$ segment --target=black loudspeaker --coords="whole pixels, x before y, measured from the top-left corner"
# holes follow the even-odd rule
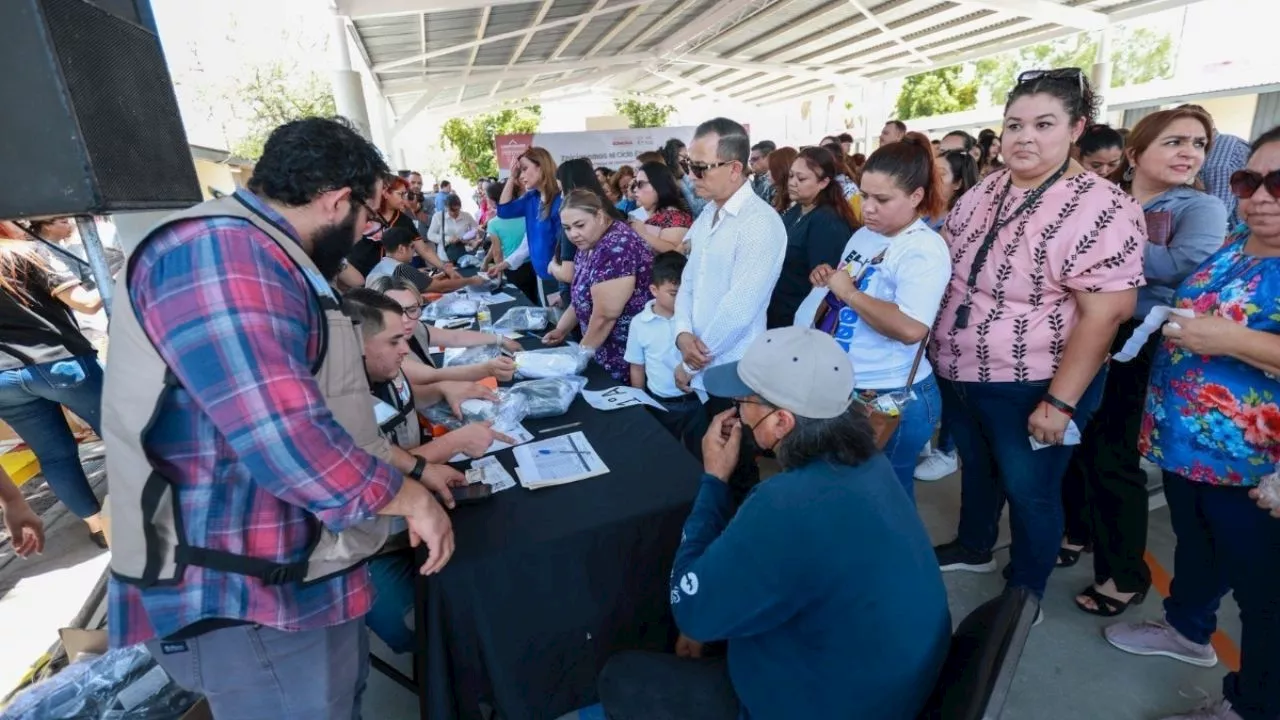
[[[0,218],[111,213],[116,211],[185,208],[203,199],[159,39],[150,29],[129,20],[151,24],[149,5],[116,1],[125,18],[85,0],[0,0],[0,28],[5,28],[0,57],[0,169],[6,180],[0,195]]]

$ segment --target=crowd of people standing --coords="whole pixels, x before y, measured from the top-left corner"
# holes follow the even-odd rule
[[[69,312],[95,301],[77,278],[54,270],[31,243],[58,227],[0,227],[0,417],[31,438],[55,492],[97,533],[98,503],[83,477],[59,404],[106,429],[117,523],[108,621],[114,646],[144,642],[179,684],[204,692],[226,717],[348,716],[359,704],[367,669],[365,623],[396,650],[413,644],[405,619],[412,555],[385,542],[391,526],[430,548],[422,573],[439,572],[453,552],[450,488],[464,481],[446,462],[457,453],[480,456],[500,434],[480,423],[434,438],[423,432],[414,408],[490,396],[478,378],[511,379],[509,358],[468,369],[434,367],[430,347],[511,343],[498,335],[426,328],[419,320],[427,296],[481,281],[458,271],[462,256],[479,252],[482,271],[563,312],[542,342],[577,341],[616,381],[647,390],[668,412],[654,414],[706,467],[675,563],[669,592],[680,636],[675,655],[623,654],[605,668],[600,694],[609,718],[698,717],[914,717],[926,701],[950,640],[943,571],[994,572],[999,520],[1007,505],[1012,533],[1006,582],[1043,597],[1053,571],[1092,553],[1095,581],[1074,597],[1080,611],[1114,618],[1146,598],[1147,460],[1160,468],[1178,550],[1163,620],[1112,624],[1104,636],[1121,651],[1211,666],[1219,600],[1234,591],[1243,621],[1241,668],[1224,679],[1222,698],[1183,719],[1274,720],[1280,713],[1280,580],[1262,569],[1280,562],[1280,504],[1261,489],[1280,464],[1280,127],[1249,144],[1219,132],[1204,109],[1188,105],[1147,115],[1124,136],[1095,122],[1098,100],[1080,69],[1023,72],[1009,94],[1001,130],[931,139],[891,120],[871,155],[852,154],[852,137],[832,136],[801,149],[751,141],[742,124],[720,117],[614,171],[530,147],[505,182],[482,183],[479,218],[466,213],[446,182],[427,195],[418,173],[391,174],[375,148],[340,121],[298,120],[273,132],[248,188],[171,218],[142,240],[122,286],[104,404],[102,368]],[[914,504],[916,480],[941,478],[960,468],[961,502],[956,539],[931,549]],[[1148,313],[1175,312],[1130,360],[1117,357]],[[28,551],[38,545],[6,482],[0,492]],[[759,455],[774,454],[782,472],[761,482]],[[309,678],[306,698],[271,677]],[[881,661],[846,673],[874,645]]]

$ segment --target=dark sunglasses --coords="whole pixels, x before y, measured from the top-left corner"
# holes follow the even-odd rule
[[[730,165],[735,161],[723,161],[710,164],[689,162],[687,166],[689,172],[697,179],[703,179],[708,171],[725,166]]]
[[[642,181],[637,180],[630,182],[630,191],[635,192],[642,188],[647,186],[650,184],[646,181]]]
[[[1083,93],[1084,85],[1084,72],[1079,68],[1062,68],[1058,69],[1025,71],[1017,76],[1017,85],[1021,85],[1034,82],[1043,79],[1075,83]]]
[[[1232,174],[1229,184],[1232,193],[1239,199],[1247,199],[1252,197],[1260,187],[1265,187],[1267,191],[1273,198],[1280,199],[1280,170],[1270,172],[1265,175],[1251,170],[1239,170]]]

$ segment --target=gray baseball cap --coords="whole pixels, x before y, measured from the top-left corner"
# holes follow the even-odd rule
[[[815,419],[829,419],[843,414],[850,406],[854,390],[854,372],[848,355],[829,335],[813,329],[798,327],[784,327],[767,331],[753,341],[740,361],[715,366],[706,370],[704,378],[705,389],[709,394],[721,397],[734,398],[757,395],[776,407],[787,410],[799,416]]]

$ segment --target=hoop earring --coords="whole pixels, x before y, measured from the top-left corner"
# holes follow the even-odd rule
[[[1133,181],[1135,173],[1135,167],[1131,165],[1127,167],[1122,176],[1124,181],[1129,182]]]

